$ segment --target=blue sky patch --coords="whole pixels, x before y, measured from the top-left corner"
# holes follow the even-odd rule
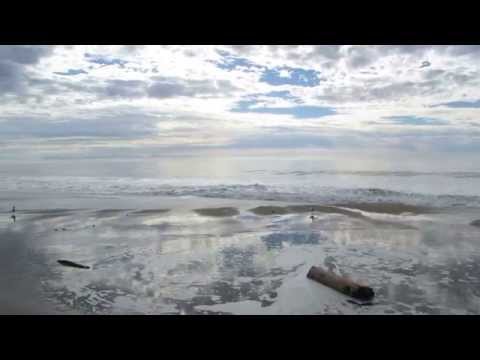
[[[391,120],[392,125],[393,124],[402,125],[445,125],[449,123],[445,121],[438,119],[425,117],[409,116],[391,116],[383,118]]]
[[[318,76],[320,73],[314,70],[308,70],[300,68],[282,67],[271,69],[265,70],[260,80],[261,81],[275,86],[282,85],[291,85],[311,87],[317,86],[321,80]]]
[[[217,50],[217,54],[218,52],[222,56],[222,60],[218,62],[213,62],[221,69],[230,71],[240,67],[247,68],[246,72],[252,68],[262,68],[262,67],[252,62],[247,59],[235,56],[225,51]]]
[[[111,58],[99,55],[92,54],[88,53],[85,53],[84,55],[88,62],[89,62],[106,66],[109,65],[118,65],[122,67],[129,62],[116,58]]]
[[[267,93],[263,94],[264,96],[269,97],[274,97],[278,98],[294,100],[294,99],[298,99],[298,98],[294,96],[287,90],[285,91],[274,91]]]
[[[258,103],[256,100],[244,100],[237,103],[237,107],[232,109],[231,112],[252,113],[277,114],[278,115],[291,115],[297,118],[317,118],[330,115],[337,114],[334,108],[327,107],[311,106],[304,106],[282,107],[252,107]]]
[[[66,76],[73,76],[81,74],[87,74],[87,72],[81,69],[68,69],[68,71],[64,72],[54,72],[54,74]]]
[[[445,103],[439,104],[435,106],[446,106],[452,108],[480,108],[480,100],[476,100],[478,101],[456,101]]]

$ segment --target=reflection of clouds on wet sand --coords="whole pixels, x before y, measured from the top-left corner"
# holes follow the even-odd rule
[[[231,206],[204,211],[151,209],[147,211],[122,209],[79,210],[24,214],[24,218],[14,226],[4,224],[0,231],[1,239],[8,237],[18,242],[3,242],[3,257],[16,256],[7,265],[0,285],[4,288],[15,273],[19,274],[17,289],[27,289],[30,283],[40,284],[29,298],[44,297],[57,310],[93,314],[143,313],[148,314],[250,313],[267,314],[321,314],[325,313],[360,314],[416,313],[425,314],[448,313],[478,313],[480,279],[478,229],[466,223],[454,224],[440,221],[442,215],[369,214],[362,211],[358,215],[342,210],[316,214],[316,219],[312,222],[304,208],[292,207],[280,214],[252,213],[247,209],[233,212]],[[318,265],[372,286],[376,292],[375,306],[362,307],[349,303],[348,298],[306,278],[308,267]],[[60,257],[91,266],[91,271],[60,267],[56,262]]]

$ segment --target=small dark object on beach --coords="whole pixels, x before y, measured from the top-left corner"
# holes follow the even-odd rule
[[[95,228],[95,224],[93,224],[92,227]]]
[[[355,283],[351,280],[344,277],[340,277],[332,272],[325,271],[319,267],[312,266],[308,272],[307,277],[323,284],[340,292],[344,294],[360,300],[366,301],[371,299],[375,296],[373,289],[367,286],[363,286]]]
[[[12,213],[15,213],[16,210],[14,205],[12,208]]]
[[[58,260],[58,264],[59,262],[61,265],[78,268],[85,269],[90,269],[90,267],[88,266],[83,265],[76,263],[73,262],[68,260]]]
[[[16,217],[17,216],[13,215],[10,217],[12,218],[14,223],[16,222]]]
[[[480,227],[480,219],[476,220],[475,220],[470,223],[470,225]]]
[[[67,229],[66,228],[62,228],[62,231],[66,231]]]

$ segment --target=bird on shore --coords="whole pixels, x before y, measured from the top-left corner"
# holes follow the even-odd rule
[[[315,218],[314,213],[314,208],[312,206],[311,210],[311,212],[310,219],[312,220],[312,224]]]
[[[11,212],[12,213],[11,218],[15,224],[16,221],[15,210],[16,212],[15,205],[13,205]]]

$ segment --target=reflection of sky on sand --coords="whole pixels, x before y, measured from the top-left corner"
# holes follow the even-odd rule
[[[14,225],[5,223],[0,230],[4,249],[2,257],[17,255],[17,262],[5,267],[6,272],[17,273],[18,284],[38,283],[42,288],[32,296],[42,296],[61,311],[72,311],[80,313],[125,314],[143,313],[150,314],[242,313],[267,314],[320,314],[324,313],[367,314],[411,313],[416,314],[455,313],[478,313],[480,309],[480,245],[478,241],[480,230],[467,225],[468,221],[452,224],[452,218],[444,214],[393,216],[372,215],[372,219],[387,220],[385,224],[371,222],[338,214],[316,214],[317,219],[312,223],[307,214],[256,216],[242,210],[239,215],[228,217],[206,217],[183,209],[160,213],[129,215],[129,211],[114,211],[110,209],[97,216],[95,211],[79,210],[61,217],[43,217],[38,214],[30,214]],[[377,295],[373,306],[359,306],[348,302],[346,297],[305,277],[311,265],[319,265],[368,284],[375,289]],[[63,267],[55,263],[59,259],[67,259],[92,266],[91,271]],[[7,246],[11,239],[22,239],[12,251]],[[412,229],[394,225],[413,224]],[[2,282],[6,286],[7,277],[4,273]]]

